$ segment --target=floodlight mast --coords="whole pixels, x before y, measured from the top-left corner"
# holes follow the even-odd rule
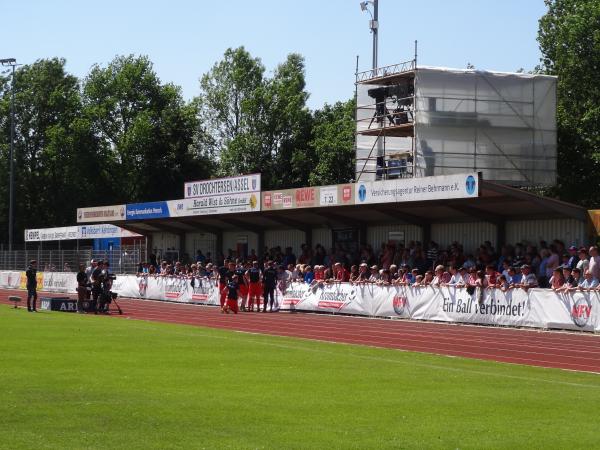
[[[367,11],[371,16],[371,20],[369,24],[371,31],[373,35],[373,63],[372,61],[373,76],[375,76],[375,72],[377,68],[378,64],[378,0],[368,0],[360,3],[361,11]],[[373,13],[369,8],[369,5],[372,5],[373,9]]]
[[[8,250],[12,252],[13,242],[14,218],[14,152],[15,116],[14,100],[15,102],[15,76],[16,58],[6,58],[4,59],[0,59],[0,64],[3,66],[12,66],[11,95],[11,104],[10,108],[11,112],[10,147],[9,156],[9,213],[8,236]]]

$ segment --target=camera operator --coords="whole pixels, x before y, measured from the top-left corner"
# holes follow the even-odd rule
[[[98,309],[98,299],[101,293],[102,289],[101,282],[104,265],[104,261],[99,261],[95,267],[94,267],[90,277],[91,287],[91,294],[92,299],[91,304],[91,309],[96,313]]]

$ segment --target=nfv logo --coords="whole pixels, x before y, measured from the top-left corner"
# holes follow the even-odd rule
[[[590,301],[585,298],[581,298],[573,303],[571,312],[571,316],[573,321],[577,326],[582,328],[586,326],[590,318],[592,310],[592,306]]]
[[[475,178],[471,175],[469,175],[466,179],[466,190],[469,195],[473,195],[475,191],[476,186],[476,182]]]
[[[366,193],[366,188],[364,184],[361,184],[358,191],[359,199],[362,203],[363,202],[366,200],[367,191]]]

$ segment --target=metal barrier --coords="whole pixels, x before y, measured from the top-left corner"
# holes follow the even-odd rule
[[[0,270],[25,270],[32,259],[38,260],[38,270],[52,272],[77,272],[79,264],[83,264],[87,267],[92,259],[103,260],[108,260],[112,271],[120,273],[136,273],[138,264],[146,259],[145,250],[137,246],[123,246],[119,249],[107,250],[94,250],[90,249],[70,250],[24,250],[0,251]]]

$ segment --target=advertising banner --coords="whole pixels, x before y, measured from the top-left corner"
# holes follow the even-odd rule
[[[96,225],[87,225],[78,227],[78,239],[112,238],[141,237],[139,234],[126,230],[114,225],[108,224],[100,224]]]
[[[262,193],[262,210],[272,210],[337,206],[354,205],[354,186],[351,184],[341,184],[343,185],[320,186],[272,191],[267,191]]]
[[[222,196],[215,196],[200,198],[193,198],[169,201],[167,201],[170,217],[178,217],[199,216],[223,214],[240,213],[260,211],[259,193],[245,193],[243,194],[229,194]]]
[[[356,204],[364,204],[419,201],[427,200],[450,199],[479,197],[479,182],[477,173],[469,173],[465,174],[449,175],[416,178],[355,183],[355,190]]]
[[[97,224],[92,225],[88,225],[38,229],[29,229],[25,230],[25,242],[42,242],[60,240],[93,239],[98,238],[113,238],[136,237],[141,237],[141,235],[123,229],[117,226],[109,224]]]
[[[119,205],[105,206],[82,208],[77,208],[77,223],[94,222],[101,222],[107,220],[125,220],[126,205],[123,204]]]
[[[31,229],[25,230],[25,242],[47,241],[64,240],[78,239],[78,226],[72,226],[70,227],[61,227],[38,229]]]
[[[225,197],[232,194],[242,194],[259,193],[261,189],[261,174],[249,174],[240,176],[198,181],[186,182],[184,185],[184,198],[196,198],[219,197]]]
[[[280,309],[348,314],[375,317],[389,317],[458,323],[482,324],[550,329],[564,329],[600,332],[600,291],[557,293],[548,289],[514,289],[504,292],[497,289],[476,290],[472,295],[465,288],[439,287],[380,286],[372,284],[328,283],[291,283],[284,292],[276,290],[276,302]],[[162,300],[209,305],[219,305],[219,292],[215,280],[200,278],[118,275],[113,285],[113,291],[123,297]],[[42,291],[75,293],[76,273],[38,273],[38,289]],[[25,288],[25,272],[0,272],[0,288]]]
[[[126,204],[126,220],[132,220],[150,219],[161,218],[167,218],[170,216],[167,201],[160,201],[158,202],[153,202],[130,204]]]

